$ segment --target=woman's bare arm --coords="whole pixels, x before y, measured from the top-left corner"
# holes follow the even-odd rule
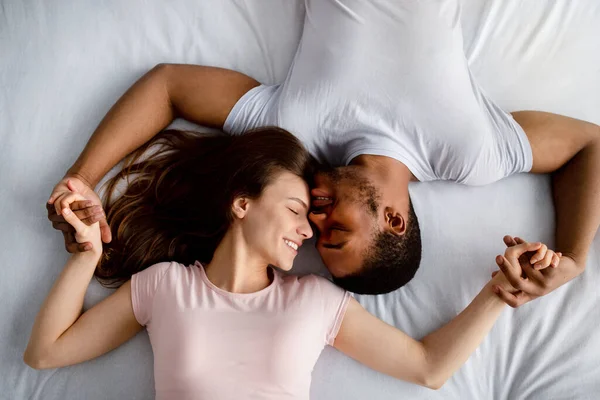
[[[131,300],[131,286],[129,281],[123,285],[113,294],[82,314],[83,299],[97,262],[89,257],[89,251],[72,255],[44,303],[36,318],[24,356],[25,363],[36,369],[58,368],[78,363],[95,358],[116,348],[131,338],[143,328],[134,317]]]
[[[479,345],[490,330],[506,305],[495,293],[495,286],[499,285],[507,288],[511,286],[502,273],[498,273],[460,314],[447,324],[419,341],[414,339],[392,326],[385,323],[369,313],[355,300],[351,299],[339,331],[334,343],[334,347],[351,357],[375,370],[394,377],[434,389],[440,388],[462,365]],[[497,263],[517,271],[521,270],[519,259],[524,253],[538,250],[542,243],[525,243],[508,248],[504,257],[497,258]]]
[[[102,252],[99,224],[95,223],[89,226],[80,221],[71,210],[64,209],[63,214],[68,223],[73,225],[76,230],[75,238],[80,242],[88,242],[92,244],[92,250],[72,255],[50,291],[39,312],[34,323],[28,344],[23,357],[26,363],[35,369],[56,368],[77,363],[97,357],[119,346],[140,331],[142,327],[135,318],[132,305],[130,280],[121,286],[116,292],[84,313],[81,312],[86,291]],[[79,193],[71,192],[71,196],[76,200],[84,198]]]
[[[366,311],[355,299],[351,300],[339,332],[334,343],[334,347],[351,357],[375,370],[397,378],[434,389],[439,389],[467,359],[487,334],[505,307],[504,302],[492,292],[491,287],[486,286],[466,309],[448,324],[419,341],[415,340],[396,328],[380,320]]]

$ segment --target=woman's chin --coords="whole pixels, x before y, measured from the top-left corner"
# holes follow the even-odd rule
[[[289,261],[285,260],[287,261],[281,262],[279,262],[275,264],[272,265],[276,266],[279,269],[285,271],[289,271],[292,269],[293,265],[293,260]]]

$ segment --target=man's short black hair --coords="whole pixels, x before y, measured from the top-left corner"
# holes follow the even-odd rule
[[[362,267],[359,271],[343,277],[333,279],[334,283],[347,290],[359,294],[383,294],[391,292],[407,284],[414,276],[420,265],[422,248],[419,223],[411,202],[409,200],[409,215],[406,232],[401,237],[387,231],[379,231],[375,233],[371,247],[367,250]]]

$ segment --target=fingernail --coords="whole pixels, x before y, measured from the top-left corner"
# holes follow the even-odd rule
[[[85,245],[84,248],[85,251],[87,251],[91,249],[93,247],[90,245]]]
[[[71,212],[69,208],[64,208],[62,211],[63,214],[65,215],[69,215]]]
[[[540,264],[535,264],[534,267],[535,269],[539,269],[543,266]]]
[[[499,290],[497,286],[495,286],[491,289],[493,289],[494,293],[498,294],[499,292]]]
[[[499,264],[503,263],[502,262],[502,256],[498,255],[496,258],[496,262]]]

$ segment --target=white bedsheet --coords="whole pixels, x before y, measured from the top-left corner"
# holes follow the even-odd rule
[[[67,258],[60,235],[48,224],[44,204],[54,184],[76,157],[108,108],[137,78],[160,61],[215,65],[240,70],[268,84],[284,79],[300,38],[304,8],[301,0],[244,1],[240,0],[106,1],[49,2],[0,0],[0,215],[3,220],[0,236],[0,399],[147,399],[153,396],[152,354],[146,333],[141,333],[116,351],[90,362],[60,370],[34,371],[20,361],[36,313]],[[377,374],[328,347],[314,369],[311,399],[597,399],[600,395],[600,337],[597,326],[600,321],[600,234],[596,239],[584,275],[546,297],[515,310],[507,309],[478,350],[440,391],[433,391]],[[423,235],[424,250],[422,267],[410,285],[390,295],[377,297],[357,296],[361,303],[377,315],[418,338],[441,326],[467,305],[494,270],[494,256],[503,251],[502,236],[507,233],[552,243],[554,223],[548,176],[519,175],[486,187],[471,188],[445,183],[415,184],[411,188]],[[488,0],[463,0],[463,23],[466,51],[474,74],[487,93],[508,111],[538,108],[600,123],[600,3],[595,0]],[[315,250],[304,246],[296,270],[323,272]],[[94,282],[85,299],[88,308],[109,293]]]

